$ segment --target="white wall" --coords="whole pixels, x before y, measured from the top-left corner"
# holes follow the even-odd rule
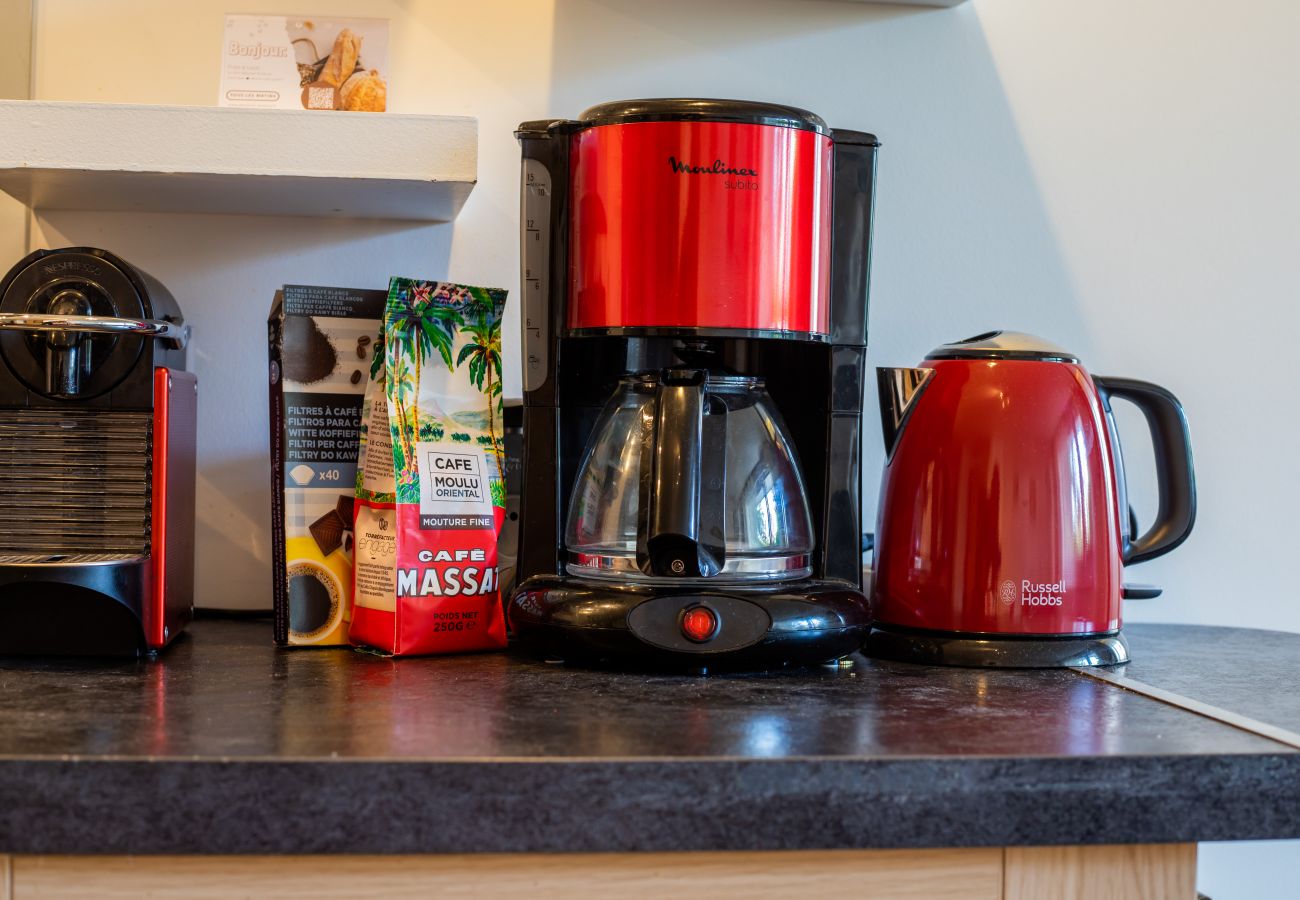
[[[1135,571],[1134,577],[1167,585],[1167,597],[1130,606],[1130,619],[1218,622],[1300,630],[1300,606],[1279,595],[1276,560],[1290,550],[1290,511],[1300,506],[1300,470],[1288,464],[1286,449],[1300,443],[1300,420],[1288,414],[1297,316],[1287,295],[1300,280],[1300,256],[1290,246],[1300,227],[1300,179],[1291,158],[1300,135],[1300,59],[1289,52],[1300,37],[1300,8],[1287,0],[1254,0],[1231,16],[1210,2],[977,0],[952,10],[924,10],[811,0],[574,0],[487,3],[290,1],[260,4],[267,12],[363,13],[392,19],[392,110],[477,115],[481,123],[480,183],[454,227],[178,216],[52,213],[42,218],[38,243],[101,243],[160,276],[180,298],[196,326],[195,365],[203,382],[200,604],[250,606],[268,603],[262,316],[275,286],[293,281],[382,286],[391,273],[417,274],[517,287],[517,147],[510,131],[522,119],[573,114],[609,97],[682,94],[764,98],[811,107],[834,125],[875,130],[883,139],[870,345],[877,364],[911,364],[935,344],[1000,325],[1038,332],[1078,351],[1094,371],[1156,380],[1181,395],[1192,421],[1200,487],[1200,517],[1194,535],[1178,552]],[[224,0],[97,2],[93,0],[42,0],[36,7],[35,97],[210,104],[216,98]],[[1153,500],[1140,419],[1125,417],[1138,506],[1149,522]],[[873,509],[881,449],[873,433],[867,447],[867,506]]]
[[[820,0],[556,0],[545,2],[232,0],[39,0],[34,92],[38,98],[210,104],[216,100],[223,12],[385,15],[392,20],[390,110],[479,116],[480,182],[455,226],[401,227],[380,223],[59,213],[42,217],[37,242],[102,244],[159,276],[177,294],[196,327],[195,364],[202,382],[199,604],[252,607],[269,604],[263,317],[274,288],[287,281],[382,287],[390,274],[413,274],[517,288],[517,149],[511,130],[522,119],[573,115],[597,101],[636,96],[697,95],[769,99],[811,108],[836,126],[873,130],[882,136],[871,334],[874,364],[912,364],[932,345],[998,326],[1037,332],[1079,352],[1093,371],[1155,380],[1181,396],[1192,420],[1201,510],[1195,534],[1180,550],[1133,573],[1167,587],[1165,598],[1130,605],[1129,618],[1300,629],[1300,610],[1280,562],[1294,555],[1300,472],[1290,459],[1300,442],[1297,390],[1300,174],[1293,159],[1300,136],[1300,9],[1292,0],[1143,0],[975,0],[953,10],[927,11]],[[1139,420],[1124,418],[1139,510],[1149,522],[1153,500]],[[1242,886],[1229,849],[1206,853],[1215,898],[1265,896]],[[867,504],[874,510],[881,451],[873,433],[867,449]],[[1297,865],[1294,845],[1264,852]]]
[[[31,19],[31,0],[0,0],[0,99],[27,99],[29,95],[32,38]],[[0,195],[0,268],[5,270],[26,252],[28,214],[24,206],[5,195]]]

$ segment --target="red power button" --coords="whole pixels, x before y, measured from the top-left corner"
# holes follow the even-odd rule
[[[681,619],[681,630],[686,638],[695,642],[704,642],[710,640],[716,633],[718,629],[718,619],[716,613],[704,606],[696,606],[685,610]]]

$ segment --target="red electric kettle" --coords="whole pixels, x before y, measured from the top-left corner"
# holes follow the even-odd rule
[[[874,656],[953,665],[1038,667],[1118,664],[1130,659],[1121,631],[1122,568],[1167,553],[1187,538],[1195,519],[1195,485],[1187,422],[1179,401],[1165,388],[1132,379],[1091,377],[1068,351],[1025,333],[991,332],[935,348],[918,369],[878,369],[887,462],[884,471],[875,543],[874,628],[863,651]],[[1146,415],[1157,461],[1159,510],[1155,523],[1140,536],[1132,533],[1119,440],[1110,406],[1112,397],[1131,401]]]

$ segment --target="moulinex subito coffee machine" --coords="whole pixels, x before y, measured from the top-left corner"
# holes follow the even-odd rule
[[[510,622],[518,640],[563,659],[653,668],[762,670],[832,660],[859,648],[871,624],[861,581],[860,445],[874,174],[878,141],[870,134],[832,129],[810,112],[773,104],[705,99],[663,99],[609,103],[589,109],[578,119],[525,122],[516,133],[523,148],[524,454],[518,585],[509,602]]]
[[[159,650],[179,635],[192,610],[197,387],[194,375],[185,371],[185,346],[190,332],[174,299],[159,282],[110,253],[89,247],[31,253],[0,279],[0,654],[142,655]]]

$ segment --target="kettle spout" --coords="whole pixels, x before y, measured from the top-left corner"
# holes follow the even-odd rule
[[[892,457],[912,408],[933,375],[934,368],[882,368],[877,369],[883,435],[888,459]]]

